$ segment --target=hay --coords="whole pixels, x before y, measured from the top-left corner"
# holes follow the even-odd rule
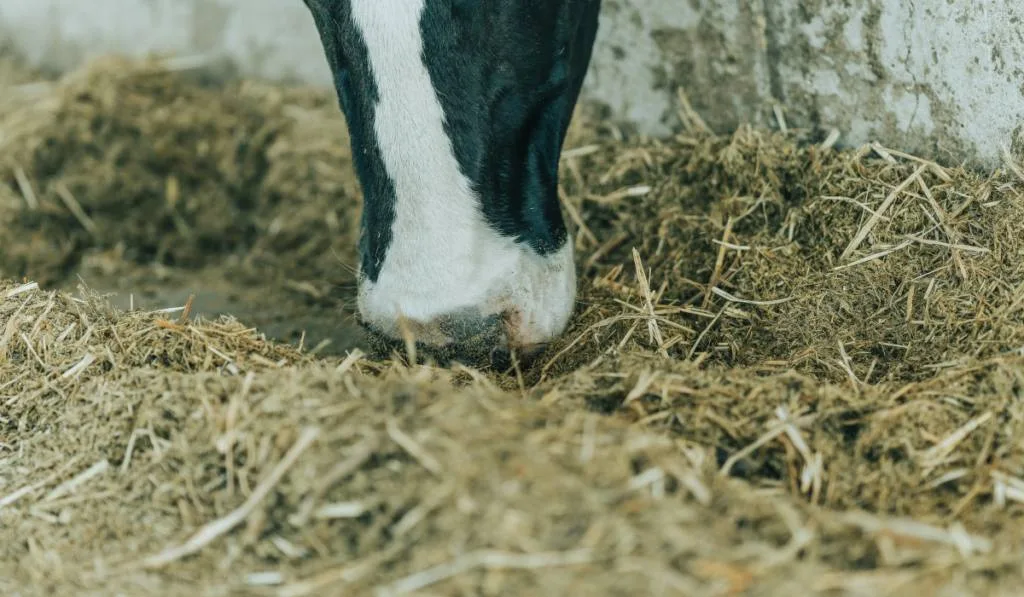
[[[745,128],[725,137],[708,134],[694,114],[683,114],[692,127],[667,140],[629,139],[585,111],[576,122],[564,162],[564,204],[578,235],[582,297],[570,330],[531,366],[493,373],[347,355],[325,356],[271,340],[232,317],[195,318],[190,307],[119,312],[91,290],[61,291],[101,255],[126,276],[147,268],[219,270],[243,292],[267,292],[288,280],[309,284],[309,295],[344,294],[354,260],[358,200],[340,117],[329,94],[246,84],[218,87],[154,63],[107,61],[58,82],[16,86],[0,110],[0,380],[0,592],[6,595],[365,595],[903,594],[1014,594],[1021,581],[1022,443],[1022,210],[1020,166],[985,174],[938,164],[876,146],[840,151],[799,131],[773,133]]]
[[[319,284],[341,284],[350,280],[351,269],[337,266],[337,255],[350,253],[350,241],[359,222],[349,209],[357,188],[345,168],[351,164],[343,125],[327,117],[336,105],[325,96],[246,83],[223,89],[206,87],[186,72],[169,71],[158,61],[136,64],[108,58],[56,85],[21,86],[15,105],[0,116],[0,165],[6,185],[0,243],[0,272],[11,278],[29,274],[40,283],[49,283],[69,274],[92,252],[116,252],[119,258],[132,263],[198,268],[244,252],[246,265],[239,272],[250,278],[264,278],[285,253],[292,268],[319,278]]]

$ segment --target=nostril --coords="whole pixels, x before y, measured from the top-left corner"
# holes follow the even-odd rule
[[[404,326],[395,326],[391,329],[383,328],[361,321],[366,333],[367,347],[374,358],[384,359],[397,355],[409,356],[407,340],[412,340],[415,347],[415,359],[421,363],[431,362],[441,366],[448,366],[456,362],[473,367],[502,371],[508,371],[515,366],[525,369],[529,368],[548,346],[543,343],[521,344],[516,336],[517,317],[515,313],[501,313],[485,315],[475,310],[461,310],[423,322],[413,321]],[[411,332],[411,338],[406,338],[402,331]]]
[[[506,370],[512,367],[511,351],[505,346],[496,346],[491,349],[489,357],[489,364],[491,368],[498,370]]]
[[[491,351],[490,359],[492,368],[505,371],[510,369],[515,366],[521,369],[529,369],[543,353],[546,347],[543,343],[538,345],[511,347],[507,345],[494,347]]]
[[[506,315],[502,313],[484,315],[478,310],[466,309],[436,317],[428,321],[403,321],[404,325],[394,325],[384,328],[364,323],[371,353],[378,358],[387,358],[395,354],[408,356],[408,339],[414,343],[417,362],[431,362],[444,366],[457,362],[474,367],[508,370],[512,365],[510,329]]]
[[[537,359],[543,355],[548,346],[546,343],[544,344],[536,344],[528,346],[521,346],[517,352],[517,358],[520,366],[526,368],[531,367]]]
[[[483,315],[473,310],[467,310],[445,315],[436,319],[435,323],[440,332],[454,344],[476,344],[482,349],[486,347],[504,344],[508,343],[508,335],[503,315],[499,313],[488,315]]]

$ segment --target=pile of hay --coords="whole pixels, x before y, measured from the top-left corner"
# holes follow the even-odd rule
[[[683,114],[688,127],[670,140],[622,139],[613,128],[581,115],[563,161],[565,206],[578,236],[581,297],[571,328],[531,369],[497,373],[370,360],[359,353],[328,358],[268,339],[232,318],[196,320],[186,306],[165,312],[117,311],[87,289],[75,294],[49,289],[73,276],[90,256],[107,255],[122,269],[224,267],[247,293],[298,279],[326,294],[350,284],[359,206],[342,121],[329,94],[246,83],[217,88],[154,63],[104,61],[60,81],[0,91],[0,404],[0,593],[7,595],[402,595],[749,595],[1013,594],[1024,579],[1021,520],[1024,491],[1024,318],[1024,171],[1009,158],[1006,170],[985,174],[944,166],[877,146],[844,152],[804,135],[743,129],[727,137],[708,133],[692,113]]]
[[[16,85],[9,93],[0,116],[0,176],[5,184],[0,187],[0,274],[17,277],[29,275],[44,285],[64,278],[92,253],[113,252],[127,262],[197,268],[245,253],[238,275],[258,280],[283,263],[326,286],[351,282],[351,268],[339,267],[339,256],[349,254],[359,220],[351,208],[358,196],[344,122],[324,116],[338,111],[328,95],[243,82],[226,89],[209,87],[188,72],[170,72],[161,62],[134,63],[107,58],[57,84]]]

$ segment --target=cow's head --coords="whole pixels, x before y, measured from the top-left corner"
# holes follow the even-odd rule
[[[563,331],[573,310],[576,288],[573,246],[561,214],[557,191],[559,155],[594,45],[600,0],[305,0],[319,31],[351,135],[355,165],[364,195],[359,274],[358,309],[365,326],[396,341],[411,334],[424,345],[465,347],[494,354],[537,348]]]

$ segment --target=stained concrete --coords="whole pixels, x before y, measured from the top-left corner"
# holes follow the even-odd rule
[[[954,162],[965,160],[985,167],[1000,163],[1002,147],[1024,147],[1024,2],[1010,0],[605,0],[601,32],[585,97],[606,103],[614,116],[648,134],[666,134],[676,123],[676,89],[681,86],[698,112],[715,130],[728,131],[743,122],[777,126],[776,105],[789,126],[841,131],[844,146],[876,140],[893,147]],[[250,76],[328,85],[330,78],[312,22],[300,0],[0,0],[0,42],[9,41],[35,64],[59,70],[74,67],[86,58],[108,52],[198,54]]]

